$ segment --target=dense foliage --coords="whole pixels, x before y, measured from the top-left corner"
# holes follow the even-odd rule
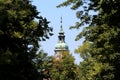
[[[51,79],[50,73],[49,73],[51,69],[52,65],[52,57],[47,55],[48,54],[43,51],[44,50],[39,50],[41,51],[37,54],[35,55],[37,56],[33,59],[36,69],[38,70],[39,80],[47,79]]]
[[[53,57],[52,66],[50,72],[50,74],[52,78],[52,80],[79,80],[80,78],[80,76],[78,74],[79,70],[78,66],[74,63],[74,57],[70,54],[68,53],[70,52],[60,52],[61,56],[62,57],[58,59],[55,57]]]
[[[85,40],[82,46],[81,46],[77,49],[76,50],[77,53],[80,53],[81,57],[85,60],[80,64],[80,72],[82,76],[81,79],[84,80],[119,80],[120,78],[119,76],[120,72],[120,44],[119,46],[120,40],[120,1],[118,0],[66,0],[66,1],[56,7],[58,7],[72,5],[71,9],[76,10],[78,10],[76,14],[77,18],[81,21],[77,22],[76,21],[76,25],[71,27],[72,28],[76,28],[78,29],[84,25],[85,26],[86,26],[80,34],[78,34],[76,40],[78,40],[82,37],[86,38],[85,39]]]
[[[51,34],[52,28],[48,27],[48,23],[49,23],[46,18],[41,17],[43,16],[38,16],[39,12],[37,11],[35,6],[31,4],[32,3],[28,0],[0,0],[0,79],[3,80],[37,80],[38,76],[38,74],[37,70],[33,64],[33,62],[32,60],[35,56],[35,54],[39,46],[38,43],[38,41],[44,40],[49,38],[48,34],[52,35]],[[35,18],[38,19],[39,22],[37,22],[36,23]]]

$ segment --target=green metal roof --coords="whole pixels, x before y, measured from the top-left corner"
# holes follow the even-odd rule
[[[58,42],[55,47],[55,49],[60,50],[68,50],[68,45],[64,42]]]

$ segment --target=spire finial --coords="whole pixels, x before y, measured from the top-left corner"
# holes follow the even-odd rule
[[[61,25],[60,27],[62,30],[62,15],[61,18],[61,23],[60,21]]]
[[[61,25],[60,28],[60,32],[58,33],[64,33],[62,26],[62,16],[61,18],[61,22],[60,20]]]

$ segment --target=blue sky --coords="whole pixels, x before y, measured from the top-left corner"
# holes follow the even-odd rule
[[[72,53],[72,54],[76,59],[76,61],[74,62],[78,63],[82,60],[79,55],[80,54],[76,54],[74,53],[74,49],[75,49],[80,45],[81,45],[83,40],[80,40],[76,42],[75,39],[76,36],[81,30],[82,29],[76,30],[77,29],[71,30],[68,28],[76,23],[74,22],[80,21],[76,18],[75,14],[76,16],[76,11],[73,11],[69,8],[71,7],[66,7],[56,8],[56,6],[66,0],[51,0],[53,1],[49,0],[31,0],[33,1],[32,4],[34,4],[37,8],[37,9],[43,17],[46,17],[50,22],[49,26],[53,27],[53,31],[54,35],[44,42],[42,42],[40,43],[42,47],[41,47],[44,51],[48,53],[48,55],[54,55],[54,48],[56,44],[58,41],[58,33],[60,29],[60,19],[62,15],[62,20],[63,18],[62,23],[63,29],[65,33],[65,40],[69,47],[70,53]]]

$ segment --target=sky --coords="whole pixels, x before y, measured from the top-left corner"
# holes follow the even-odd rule
[[[43,42],[44,41],[40,42],[41,47],[42,45],[41,49],[45,50],[43,51],[49,54],[47,55],[54,55],[54,50],[56,43],[57,45],[58,39],[58,35],[60,28],[61,23],[60,22],[61,19],[60,19],[62,16],[62,26],[65,33],[65,41],[69,47],[70,53],[74,56],[76,60],[75,59],[75,63],[79,64],[80,60],[81,61],[83,60],[81,59],[79,54],[75,54],[74,51],[76,48],[82,44],[83,40],[75,41],[75,38],[78,33],[82,30],[81,28],[77,30],[78,29],[74,29],[70,30],[69,27],[75,25],[75,22],[79,21],[76,17],[76,11],[71,10],[70,7],[66,7],[56,8],[57,5],[65,1],[66,0],[51,0],[53,1],[49,0],[31,0],[33,1],[32,4],[36,6],[38,11],[39,11],[41,16],[46,17],[49,22],[50,20],[50,22],[49,26],[53,28],[53,31],[54,35],[50,37],[51,38],[47,40]]]

